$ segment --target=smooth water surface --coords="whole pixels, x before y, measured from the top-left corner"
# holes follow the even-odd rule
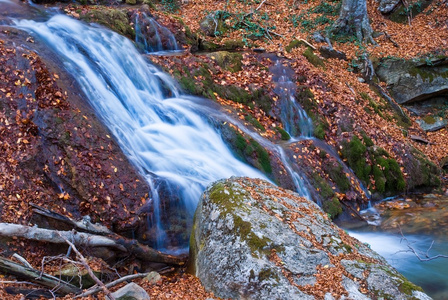
[[[448,217],[448,197],[422,198],[411,201],[407,199],[398,199],[385,203],[381,203],[374,208],[379,214],[379,226],[371,226],[349,231],[350,234],[361,241],[369,244],[373,250],[385,257],[387,261],[407,278],[423,288],[425,292],[435,299],[448,299],[448,258],[443,257],[427,261],[420,261],[408,246],[413,248],[422,259],[426,259],[426,253],[430,257],[441,255],[448,256]]]

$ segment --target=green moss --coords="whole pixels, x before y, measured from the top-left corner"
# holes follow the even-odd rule
[[[370,147],[374,145],[373,141],[370,138],[364,131],[360,134],[362,135],[363,141],[366,146],[366,147]]]
[[[266,131],[266,130],[260,122],[255,118],[251,115],[249,114],[245,116],[245,120],[247,121],[255,127],[259,129],[264,132]]]
[[[341,213],[342,213],[342,206],[338,199],[336,198],[332,198],[331,200],[323,202],[323,210],[330,215],[331,218],[333,219]]]
[[[237,72],[242,70],[242,60],[243,58],[241,53],[234,52],[220,51],[219,52],[215,52],[210,54],[209,56],[222,68],[231,72]]]
[[[429,116],[426,116],[422,118],[425,123],[429,124],[433,124],[437,121],[436,120],[433,116],[427,115]]]
[[[266,255],[270,255],[270,245],[272,242],[269,238],[265,237],[260,238],[253,232],[251,223],[243,220],[241,216],[235,214],[237,212],[248,211],[248,207],[244,204],[243,200],[244,194],[235,194],[231,188],[227,188],[224,183],[219,183],[213,187],[209,194],[210,201],[220,206],[224,214],[230,214],[233,218],[234,227],[233,231],[238,234],[241,240],[246,242],[253,254]]]
[[[291,50],[299,47],[304,45],[306,44],[302,41],[295,39],[291,41],[285,48],[285,49],[289,54],[291,51]]]
[[[416,0],[411,0],[406,6],[402,5],[397,9],[392,12],[390,16],[390,20],[395,21],[393,22],[405,24],[408,22],[408,18],[411,17],[413,18],[423,11],[431,4],[432,0],[422,0],[414,1]]]
[[[439,176],[440,175],[440,171],[438,167],[434,163],[427,159],[425,155],[417,149],[413,148],[411,152],[412,154],[413,161],[411,161],[411,171],[414,175],[418,183],[417,187],[439,187],[441,183]]]
[[[313,53],[313,51],[309,48],[307,48],[304,52],[303,54],[307,59],[310,63],[317,67],[324,67],[325,65],[322,59],[321,59]]]
[[[135,31],[131,25],[125,10],[113,9],[107,9],[105,8],[100,10],[91,10],[85,14],[80,16],[81,19],[87,22],[94,22],[103,25],[120,34],[128,37],[134,41],[135,35]]]
[[[329,199],[333,197],[334,196],[334,192],[330,185],[317,173],[312,173],[313,184],[317,191],[323,199]]]
[[[366,147],[357,136],[353,136],[353,137],[349,143],[345,142],[344,141],[343,146],[342,153],[347,159],[349,165],[353,170],[357,177],[365,183],[368,181],[368,177],[372,168],[366,162],[366,153],[367,149]]]
[[[290,140],[291,137],[290,136],[284,129],[277,127],[274,129],[279,133],[280,133],[282,141],[283,140]]]
[[[259,164],[262,170],[267,174],[271,174],[272,172],[272,167],[270,161],[269,155],[268,153],[259,143],[252,139],[250,139],[249,145],[246,149],[246,154],[248,154],[248,152],[253,153],[255,152],[258,159]]]
[[[342,166],[338,163],[336,165],[330,164],[324,164],[324,169],[331,179],[336,185],[341,192],[345,193],[350,187],[350,182],[345,173]]]
[[[273,279],[274,281],[278,282],[280,279],[277,273],[270,268],[268,267],[266,267],[261,270],[258,275],[258,278],[260,282],[263,281],[269,281]]]
[[[253,165],[260,170],[264,172],[268,175],[272,174],[272,168],[270,160],[269,153],[257,142],[251,138],[247,139],[234,129],[230,127],[229,129],[231,133],[232,137],[229,141],[237,155],[238,156],[245,161],[249,161]]]
[[[383,171],[376,165],[374,166],[373,167],[373,174],[375,182],[375,187],[377,192],[382,193],[384,193],[386,190],[386,179],[383,174]]]
[[[414,284],[408,280],[404,278],[402,279],[404,279],[402,283],[399,286],[399,290],[403,293],[408,295],[412,295],[414,291],[418,291],[423,292],[423,289],[420,287]]]
[[[192,77],[181,77],[179,81],[182,88],[183,89],[188,92],[192,94],[197,95],[200,91],[199,87],[196,84],[196,83]]]
[[[245,44],[242,40],[228,40],[224,42],[224,44],[223,48],[226,50],[234,50],[240,48],[244,48]]]
[[[319,125],[314,128],[314,133],[313,133],[315,137],[319,139],[324,140],[325,138],[326,133],[325,132],[324,125],[322,124],[317,124]]]

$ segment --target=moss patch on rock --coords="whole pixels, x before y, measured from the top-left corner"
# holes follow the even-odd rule
[[[312,64],[317,67],[325,67],[323,60],[313,53],[312,49],[311,48],[307,48],[303,53],[303,54],[308,61]]]
[[[112,30],[133,40],[135,39],[135,31],[130,24],[131,23],[125,10],[105,8],[101,8],[103,9],[90,10],[86,13],[80,16],[81,20],[88,22],[94,22],[109,28]]]
[[[402,172],[400,166],[396,160],[390,157],[390,155],[383,149],[374,146],[372,140],[365,135],[362,142],[357,136],[353,136],[350,141],[344,141],[342,144],[343,147],[342,152],[343,156],[347,159],[348,164],[352,169],[356,175],[364,184],[368,185],[373,177],[375,185],[370,188],[371,192],[376,192],[383,195],[393,195],[404,191],[406,187],[406,183]]]

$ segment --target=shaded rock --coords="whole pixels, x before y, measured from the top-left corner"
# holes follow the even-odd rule
[[[122,288],[111,294],[116,300],[149,300],[150,298],[146,291],[141,287],[138,285],[134,283],[130,283],[128,284]]]
[[[410,0],[412,1],[407,1],[407,5],[403,5],[402,3],[399,3],[395,6],[392,9],[389,13],[390,20],[399,23],[406,24],[409,22],[409,18],[414,18],[420,13],[424,11],[434,0]],[[386,9],[390,7],[389,5],[387,8]],[[388,0],[385,2],[389,2]]]
[[[443,95],[448,95],[448,58],[443,58],[431,61],[420,61],[396,59],[391,59],[387,58],[380,61],[375,70],[380,80],[387,83],[391,94],[398,103],[401,104],[431,99]]]
[[[315,41],[319,43],[326,42],[325,38],[324,38],[320,32],[316,31],[317,32],[314,32],[312,37]]]
[[[381,0],[379,4],[378,10],[382,13],[385,14],[391,13],[401,2],[401,0]]]
[[[94,22],[109,28],[114,31],[120,34],[128,37],[134,40],[135,36],[135,32],[128,17],[127,11],[125,10],[109,8],[102,8],[104,9],[92,10],[87,11],[80,14],[80,19],[87,22]],[[136,4],[136,1],[137,0],[126,0],[126,3],[131,4]],[[128,1],[135,2],[135,3],[128,3]]]
[[[207,36],[214,37],[217,35],[222,34],[226,31],[223,20],[218,17],[216,13],[210,13],[200,21],[200,28]]]
[[[197,275],[206,289],[214,292],[217,297],[240,299],[332,299],[340,296],[344,299],[376,299],[380,297],[391,299],[429,299],[420,289],[408,281],[385,262],[383,258],[333,224],[317,205],[293,192],[279,188],[263,180],[231,177],[214,183],[205,191],[195,214],[193,233],[190,242],[190,255],[189,270]],[[409,287],[406,291],[400,290],[401,286]]]
[[[328,46],[323,46],[319,48],[319,50],[322,56],[326,58],[336,58],[342,60],[347,60],[347,57],[345,53],[334,49]]]
[[[416,121],[420,126],[423,130],[428,131],[436,131],[446,127],[448,125],[448,121],[446,119],[440,118],[432,118],[431,121],[427,122],[428,120],[424,118],[422,119],[417,119]]]

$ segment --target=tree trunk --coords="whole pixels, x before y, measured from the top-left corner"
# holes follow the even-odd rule
[[[367,13],[367,5],[366,0],[343,0],[340,15],[338,19],[332,29],[332,32],[335,33],[351,35],[355,34],[359,41],[370,42],[373,44],[376,44],[372,37],[372,29],[370,25]]]

